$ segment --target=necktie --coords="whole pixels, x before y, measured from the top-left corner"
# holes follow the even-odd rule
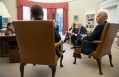
[[[80,34],[80,28],[78,31],[78,34]]]

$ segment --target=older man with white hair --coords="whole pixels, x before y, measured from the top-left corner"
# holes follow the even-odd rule
[[[80,36],[80,39],[78,39],[77,43],[78,41],[78,46],[74,46],[76,47],[80,47],[81,44],[82,46],[82,41],[85,40],[91,41],[96,40],[100,40],[100,38],[101,36],[106,23],[108,22],[106,20],[108,19],[108,15],[106,11],[105,10],[101,10],[99,11],[98,11],[96,19],[96,21],[98,24],[95,28],[93,32],[89,35],[84,37]],[[86,54],[90,54],[92,51],[96,50],[97,44],[85,43],[82,47],[81,49],[82,53],[88,55]]]

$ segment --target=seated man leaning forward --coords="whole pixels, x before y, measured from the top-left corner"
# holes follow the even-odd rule
[[[77,24],[77,28],[75,33],[73,32],[72,31],[71,36],[73,36],[74,42],[74,47],[71,48],[73,49],[77,43],[76,42],[81,34],[86,34],[87,33],[87,29],[83,26],[82,25],[80,22],[77,22],[76,26]]]
[[[101,10],[99,11],[98,11],[96,19],[96,21],[98,24],[95,28],[93,32],[89,35],[84,37],[80,36],[80,39],[77,40],[79,48],[80,46],[81,45],[83,44],[82,41],[85,40],[91,41],[96,40],[100,40],[101,35],[105,26],[105,24],[108,22],[106,20],[108,19],[108,15],[106,11],[105,10]],[[97,44],[85,43],[84,44],[81,49],[82,53],[87,55],[88,54],[89,54],[94,51],[96,50],[97,46]]]
[[[41,6],[37,5],[33,5],[31,8],[31,14],[35,21],[36,20],[43,20],[43,10]],[[54,25],[54,30],[55,34],[54,32],[55,36],[55,41],[54,39],[55,43],[60,41],[61,39],[61,38],[60,34],[56,31],[55,32],[55,27]],[[59,48],[56,48],[56,54],[59,58],[60,57]]]

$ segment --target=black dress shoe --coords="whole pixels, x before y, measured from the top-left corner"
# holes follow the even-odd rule
[[[64,53],[66,51],[64,50],[61,52]]]
[[[81,58],[81,54],[79,52],[76,57],[79,58]]]
[[[67,41],[62,42],[65,43]]]
[[[74,46],[74,48],[80,48],[80,46]]]
[[[73,49],[74,49],[74,45],[73,47],[70,48]]]
[[[77,58],[81,58],[81,54],[79,52],[76,56]],[[74,58],[74,54],[73,52],[73,56]]]
[[[64,44],[66,42],[66,38],[63,42]]]

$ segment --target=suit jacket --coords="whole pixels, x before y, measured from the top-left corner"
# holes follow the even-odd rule
[[[86,34],[87,30],[83,25],[80,30],[80,33],[79,30],[79,28],[77,28],[77,32],[76,31],[77,36],[77,40],[80,39],[80,34]],[[78,35],[78,31],[79,33]]]
[[[73,28],[69,28],[69,32],[71,29]]]
[[[80,35],[81,34],[86,34],[87,30],[83,25],[80,30],[80,32],[79,32],[79,28],[77,28],[77,30],[76,34],[78,34],[78,31]]]
[[[74,44],[75,44],[75,40],[78,38],[74,35],[75,36],[71,36],[71,43]],[[76,33],[77,31],[77,29],[75,27],[72,31],[72,33]]]
[[[56,31],[54,27],[55,40],[55,42],[59,42],[61,40],[61,36],[60,36],[59,32]],[[34,18],[34,20],[43,20],[40,18]]]
[[[96,27],[92,33],[88,36],[86,36],[82,39],[90,41],[96,40],[100,40],[101,35],[103,31],[104,27],[107,22],[108,21],[105,21],[103,22],[96,26]],[[83,47],[81,49],[82,53],[87,54],[88,54],[96,50],[97,46],[97,44],[85,43]]]
[[[77,29],[75,27],[72,31],[72,33],[76,33],[77,31]]]
[[[59,32],[59,26],[57,25],[56,24],[55,31]]]

